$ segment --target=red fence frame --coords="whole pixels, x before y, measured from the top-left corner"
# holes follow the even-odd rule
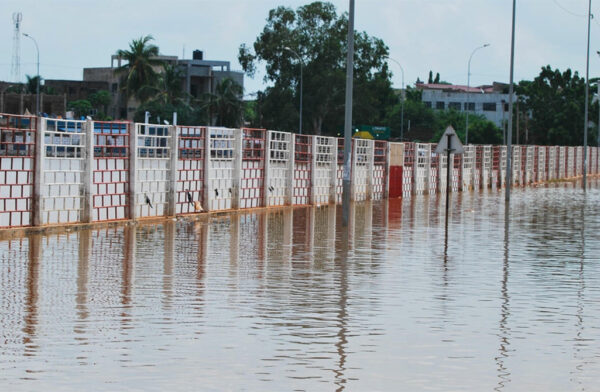
[[[204,186],[206,139],[207,127],[182,126],[178,126],[178,132],[179,136],[178,143],[178,180],[176,206],[176,212],[179,214],[185,214],[197,212],[193,203],[197,201],[204,206]],[[191,197],[191,202],[187,199]]]
[[[311,191],[310,187],[312,175],[311,171],[312,157],[312,137],[308,135],[295,135],[294,172],[293,177],[294,181],[293,188],[293,197],[301,200],[300,204],[311,204]],[[300,167],[301,164],[305,167]]]
[[[266,134],[266,129],[242,128],[242,164],[240,194],[240,208],[247,208],[263,206],[264,196],[265,160]]]
[[[93,199],[93,205],[95,220],[101,221],[126,219],[130,218],[129,193],[130,149],[129,142],[133,124],[129,122],[109,122],[95,121],[93,130],[94,146],[94,156],[92,173]]]
[[[36,135],[38,131],[38,119],[34,116],[26,116],[3,114],[0,118],[0,228],[31,226],[33,219],[33,202],[35,169],[36,165],[35,152]],[[2,222],[8,222],[7,226]]]

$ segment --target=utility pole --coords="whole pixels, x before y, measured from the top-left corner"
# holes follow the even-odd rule
[[[512,171],[512,128],[513,106],[514,84],[514,57],[515,35],[515,24],[516,4],[516,0],[513,0],[512,21],[511,51],[510,66],[509,107],[508,127],[507,134],[507,158],[505,188],[505,199],[506,203],[510,202],[511,183]]]
[[[588,126],[588,120],[589,110],[588,106],[589,100],[589,60],[590,38],[590,27],[592,15],[591,14],[591,0],[589,0],[588,15],[588,33],[587,37],[586,70],[586,79],[585,102],[584,129],[584,146],[583,169],[583,191],[586,192],[587,172],[587,148]]]
[[[351,163],[352,141],[351,137],[352,119],[352,104],[354,52],[354,0],[349,0],[348,34],[347,41],[348,50],[347,57],[345,109],[344,147],[343,189],[343,225],[348,226],[350,207],[351,181]]]

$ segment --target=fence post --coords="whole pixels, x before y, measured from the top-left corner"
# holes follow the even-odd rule
[[[32,222],[33,226],[40,226],[42,223],[43,199],[42,190],[44,182],[43,173],[45,151],[44,138],[47,125],[46,120],[40,117],[36,117],[38,124],[37,131],[35,137],[36,138],[35,145],[35,168],[33,192],[32,205]]]
[[[233,153],[234,157],[233,164],[232,185],[232,189],[231,196],[232,197],[231,204],[231,209],[239,209],[240,207],[241,188],[242,174],[242,167],[243,151],[242,147],[243,139],[243,129],[234,129],[234,143],[233,147],[234,149]]]
[[[317,164],[316,166],[317,152],[317,136],[313,135],[308,137],[311,142],[311,151],[310,174],[310,180],[309,184],[310,188],[309,194],[310,200],[310,204],[314,205],[319,204],[316,201],[316,180],[315,182]]]
[[[330,182],[329,187],[329,203],[335,205],[337,202],[337,176],[338,154],[338,138],[334,136],[333,140],[332,149],[330,156],[330,169],[329,178]]]
[[[286,191],[284,205],[293,205],[294,179],[295,173],[295,134],[291,132],[290,136],[289,153],[289,158],[288,163]]]
[[[177,187],[178,171],[178,127],[172,124],[169,128],[169,155],[170,159],[169,164],[169,178],[167,198],[167,207],[166,216],[176,216]]]
[[[373,200],[373,186],[374,164],[374,147],[375,143],[373,139],[369,141],[369,146],[367,154],[368,159],[367,162],[367,169],[366,192],[366,200]]]
[[[205,135],[204,150],[204,174],[203,193],[204,211],[210,211],[211,207],[211,197],[212,193],[209,188],[210,180],[211,156],[211,139],[210,134],[211,130],[210,127],[206,127]]]
[[[263,196],[262,207],[269,207],[269,199],[270,189],[269,191],[270,183],[270,165],[271,151],[270,132],[267,130],[265,130],[265,135],[264,158],[264,171],[263,192]]]
[[[81,219],[83,223],[91,223],[93,220],[93,176],[94,150],[94,124],[89,118],[83,125],[84,135],[85,139],[83,151],[84,159],[83,164],[82,181],[83,199],[82,214]]]
[[[129,130],[129,215],[130,219],[134,220],[138,218],[137,199],[137,168],[138,164],[137,157],[137,124],[135,123],[128,124]]]
[[[384,183],[384,186],[382,198],[385,199],[389,199],[390,178],[391,156],[391,144],[390,142],[386,142],[386,159],[384,163],[385,167],[384,175],[383,179]]]

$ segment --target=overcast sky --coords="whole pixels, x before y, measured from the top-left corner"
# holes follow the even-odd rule
[[[82,67],[110,66],[110,57],[117,49],[126,48],[131,39],[152,33],[162,54],[181,56],[185,47],[186,58],[190,58],[193,49],[203,49],[205,59],[231,61],[233,70],[242,70],[236,58],[240,43],[252,44],[264,26],[269,10],[280,5],[296,8],[309,2],[292,0],[214,0],[210,1],[154,0],[135,1],[125,0],[2,0],[0,31],[0,80],[10,80],[13,36],[12,13],[19,10],[23,15],[22,30],[36,38],[40,48],[41,75],[48,79],[82,79]],[[473,49],[485,43],[491,43],[490,47],[478,51],[471,63],[471,85],[480,85],[496,81],[509,82],[510,37],[512,0],[356,0],[355,28],[382,39],[389,46],[390,56],[402,64],[405,71],[405,84],[412,85],[418,77],[426,80],[429,70],[440,73],[442,80],[457,84],[466,84],[468,59]],[[547,64],[563,70],[569,67],[585,75],[587,0],[517,0],[515,80],[531,79],[539,73],[540,67]],[[590,76],[600,74],[600,57],[595,53],[600,47],[600,2],[594,1],[592,14],[597,13],[598,18],[592,21]],[[21,74],[35,75],[35,47],[27,37],[21,37]],[[252,79],[245,77],[245,93],[249,94],[263,88],[262,73]],[[396,64],[390,63],[395,87],[401,86],[401,73]],[[348,11],[348,0],[332,1],[339,13]]]

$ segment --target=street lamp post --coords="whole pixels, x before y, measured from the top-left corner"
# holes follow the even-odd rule
[[[387,58],[395,63],[400,67],[402,76],[402,80],[401,99],[401,129],[400,140],[403,141],[404,120],[404,71],[402,65],[396,60],[392,58],[388,57]]]
[[[585,100],[584,129],[584,140],[583,173],[583,183],[582,185],[584,193],[586,191],[587,179],[587,167],[588,159],[587,155],[588,133],[588,118],[589,110],[588,106],[589,98],[589,69],[590,35],[590,27],[592,15],[591,12],[591,0],[589,0],[588,13],[587,17],[588,19],[587,41],[586,64],[586,77]]]
[[[302,134],[302,114],[303,108],[302,110],[303,100],[303,61],[301,57],[298,53],[289,47],[284,47],[284,50],[287,50],[294,54],[299,60],[300,68],[300,88],[299,121],[299,133]]]
[[[491,45],[487,43],[474,49],[470,56],[468,63],[468,80],[467,87],[466,120],[466,125],[465,144],[468,144],[469,120],[469,113],[470,107],[469,109],[470,99],[470,77],[471,73],[470,71],[471,61],[474,54],[480,49],[490,46]]]
[[[40,63],[39,58],[39,48],[37,43],[35,39],[30,35],[26,33],[23,33],[23,35],[31,39],[34,43],[36,48],[37,54],[37,76],[36,97],[36,114],[39,115],[40,111],[40,78],[41,80],[39,68]]]

